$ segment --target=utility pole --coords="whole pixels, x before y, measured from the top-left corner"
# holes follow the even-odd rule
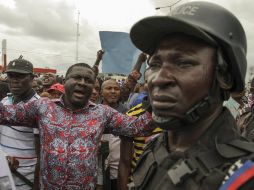
[[[78,11],[77,23],[76,38],[76,58],[75,62],[78,63],[79,57],[79,35],[80,37],[79,28],[79,20],[80,12]]]
[[[8,40],[4,39],[2,41],[2,66],[3,64],[2,72],[6,70],[7,60],[7,41]]]

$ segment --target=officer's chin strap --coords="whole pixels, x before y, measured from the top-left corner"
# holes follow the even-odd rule
[[[211,100],[210,96],[208,96],[206,97],[196,104],[190,109],[188,110],[183,118],[179,119],[180,118],[170,117],[162,117],[155,114],[157,113],[153,111],[152,114],[152,118],[156,125],[165,130],[176,131],[180,131],[182,130],[188,125],[196,122],[204,115],[211,105]]]
[[[220,48],[217,52],[217,64],[215,68],[214,77],[215,80],[213,80],[211,87],[207,96],[201,100],[189,109],[185,114],[183,118],[169,117],[163,117],[156,115],[155,111],[152,112],[152,118],[156,125],[165,130],[176,131],[182,131],[187,126],[196,122],[205,115],[213,103],[212,98],[218,87],[217,75],[225,65],[226,64],[222,57],[222,54]],[[223,93],[221,94],[223,99],[227,99],[228,93],[223,91],[224,90],[219,90]]]

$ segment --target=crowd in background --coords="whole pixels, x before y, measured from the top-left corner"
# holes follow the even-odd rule
[[[181,185],[186,189],[198,189],[214,187],[219,188],[230,176],[231,166],[241,160],[245,164],[245,157],[253,155],[254,129],[254,77],[250,82],[250,88],[244,90],[244,80],[246,64],[246,51],[239,51],[246,48],[245,38],[238,43],[223,42],[226,38],[206,29],[202,29],[210,18],[199,21],[204,23],[198,29],[189,19],[199,20],[204,17],[195,16],[195,12],[206,10],[203,12],[217,11],[222,18],[233,19],[238,32],[243,36],[244,32],[231,14],[220,8],[208,3],[192,3],[182,6],[176,14],[182,20],[186,15],[187,21],[176,21],[183,26],[171,31],[176,20],[167,17],[152,17],[142,20],[131,29],[132,40],[141,50],[151,54],[141,53],[129,74],[124,80],[117,80],[110,77],[100,77],[98,68],[105,51],[99,50],[93,66],[83,63],[78,63],[69,67],[64,77],[49,73],[34,75],[32,63],[22,57],[8,62],[6,76],[0,80],[0,148],[5,151],[17,190],[38,189],[67,189],[128,190],[128,184],[144,189],[156,187],[160,189],[170,187],[177,188]],[[214,25],[214,21],[221,21],[220,17],[211,21],[209,29],[221,30]],[[144,73],[140,72],[142,65],[149,62],[149,67]],[[167,24],[170,31],[158,30],[157,24],[163,27]],[[230,40],[235,39],[235,34],[229,33]],[[148,36],[159,35],[155,38],[147,39],[146,32]],[[143,83],[138,82],[141,77],[145,78]],[[235,48],[235,44],[242,47]],[[231,30],[235,30],[225,24]]]
[[[101,142],[101,147],[98,152],[98,179],[96,189],[127,189],[127,185],[132,179],[131,174],[138,161],[140,156],[143,152],[144,147],[162,131],[158,127],[149,137],[139,137],[132,139],[124,137],[115,136],[106,132],[102,137]],[[147,100],[146,78],[145,73],[140,73],[141,64],[146,64],[147,59],[147,55],[143,53],[140,54],[135,65],[128,76],[121,80],[117,80],[110,77],[98,77],[99,71],[98,67],[103,57],[103,50],[97,51],[97,58],[92,68],[96,74],[96,82],[92,92],[91,101],[97,104],[104,104],[113,108],[122,113],[138,116],[144,113],[145,109],[144,106]],[[15,176],[17,189],[30,189],[32,184],[34,189],[39,189],[38,174],[39,176],[39,164],[36,158],[40,156],[40,146],[39,131],[33,128],[33,135],[28,136],[16,131],[15,134],[9,133],[1,126],[0,135],[0,146],[7,148],[6,152],[10,151],[9,159],[12,170],[20,171],[21,175],[31,181],[30,186],[27,181],[23,181]],[[254,141],[253,99],[254,95],[254,78],[250,82],[250,88],[240,93],[233,93],[228,101],[223,103],[232,113],[237,123],[238,128],[242,135],[251,141]],[[65,77],[50,73],[44,74],[32,74],[31,84],[31,88],[38,98],[59,99],[65,92],[64,85]],[[0,80],[0,96],[3,103],[5,98],[12,97],[12,88],[9,87],[11,76],[3,74]],[[7,147],[11,141],[21,144],[18,147]],[[22,153],[27,146],[33,151],[29,153]],[[22,161],[22,154],[27,161],[27,157],[31,157],[30,163]],[[137,82],[143,75],[145,83]],[[32,163],[30,170],[22,170],[27,167]],[[20,135],[24,135],[24,139],[17,139]],[[28,145],[27,138],[30,138],[30,144]],[[29,86],[29,82],[22,84]],[[2,140],[5,138],[10,138],[7,140]],[[14,153],[11,149],[15,149]]]

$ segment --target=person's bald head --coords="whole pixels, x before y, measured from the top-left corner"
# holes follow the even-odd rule
[[[118,82],[114,79],[110,79],[106,80],[102,83],[101,88],[102,91],[104,87],[109,85],[114,84],[118,86],[119,86],[120,89],[120,86]]]
[[[110,79],[103,82],[101,88],[101,95],[103,99],[103,104],[110,105],[108,106],[115,107],[117,105],[120,98],[120,86],[117,82],[117,81],[113,79]]]

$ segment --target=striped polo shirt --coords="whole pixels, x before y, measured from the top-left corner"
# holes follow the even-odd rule
[[[19,166],[17,170],[19,172],[27,178],[33,182],[35,166],[37,161],[37,156],[35,152],[34,139],[34,135],[33,128],[24,127],[16,126],[8,126],[0,125],[0,149],[8,155],[16,158],[19,162]],[[21,180],[14,175],[13,176],[14,180],[17,190],[27,190],[32,188],[28,186]],[[9,105],[13,104],[13,96],[8,96],[1,101],[5,105]],[[25,102],[32,101],[40,98],[39,94],[34,93],[33,95],[24,101]]]
[[[132,171],[136,166],[137,162],[142,154],[143,154],[145,146],[146,146],[148,142],[149,142],[154,138],[158,136],[158,134],[162,132],[163,131],[159,128],[155,128],[157,129],[154,129],[151,135],[146,137],[135,137],[133,140],[134,148],[133,152],[134,151],[131,165]],[[138,117],[144,113],[145,113],[146,110],[143,109],[142,104],[141,102],[140,104],[139,104],[132,108],[127,112],[127,115],[132,116],[136,116]]]

